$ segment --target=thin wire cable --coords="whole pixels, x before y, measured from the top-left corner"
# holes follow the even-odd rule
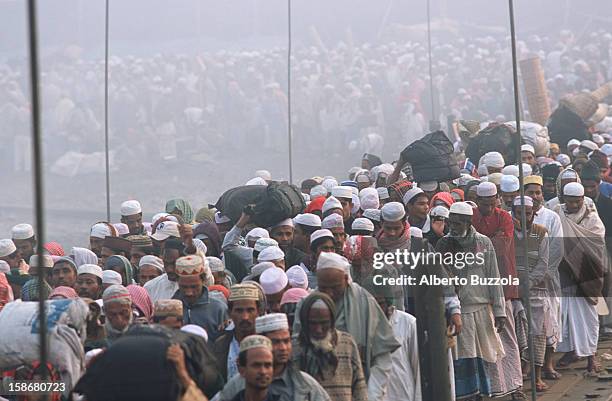
[[[519,183],[524,182],[524,177],[523,164],[520,159],[521,155],[521,144],[520,137],[521,129],[520,121],[521,115],[520,110],[518,73],[516,47],[516,39],[514,19],[514,11],[513,0],[509,0],[509,10],[511,38],[513,74],[514,98],[515,113],[517,134],[519,138],[517,142],[517,149],[519,173]],[[528,326],[528,343],[530,359],[531,393],[531,397],[532,401],[536,401],[535,355],[533,340],[533,330],[531,316],[531,306],[529,294],[525,297]],[[520,184],[521,214],[520,218],[522,238],[525,245],[522,251],[525,264],[528,264],[527,234],[525,204],[525,197],[524,186]],[[526,266],[527,272],[530,267]]]
[[[431,48],[432,50],[431,39],[431,25],[430,4],[430,0],[427,0],[427,25],[428,47],[429,74],[430,86],[431,110],[431,121],[437,121],[438,119],[436,116],[434,98],[433,70],[432,65],[432,55]]]
[[[44,205],[44,188],[42,166],[43,166],[40,119],[39,69],[37,34],[36,0],[28,0],[27,7],[29,42],[30,72],[32,127],[33,161],[35,209],[37,240],[36,253],[40,262],[44,253],[45,224]],[[44,269],[38,267],[37,272],[39,281],[38,296],[38,303],[39,311],[38,315],[40,351],[40,375],[44,381],[48,376],[47,366],[48,356],[47,331],[47,320],[45,304],[46,296],[44,291],[46,278]]]
[[[292,184],[293,182],[293,170],[292,147],[292,123],[291,90],[291,65],[292,43],[292,28],[291,23],[292,19],[291,12],[291,0],[287,0],[288,22],[288,42],[287,65],[287,76],[288,84],[287,88],[288,106],[288,147],[289,169],[289,183]]]
[[[104,95],[104,121],[105,143],[105,161],[106,183],[106,209],[107,221],[111,222],[110,211],[110,173],[109,150],[108,114],[109,99],[108,92],[108,70],[109,48],[109,0],[105,0],[105,72]]]

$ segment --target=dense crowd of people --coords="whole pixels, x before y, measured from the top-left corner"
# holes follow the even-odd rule
[[[586,358],[586,372],[595,376],[603,369],[596,352],[600,337],[612,334],[609,291],[612,221],[612,119],[605,114],[584,118],[589,138],[536,148],[525,142],[516,161],[506,161],[505,150],[486,152],[478,161],[457,157],[460,176],[433,181],[415,180],[404,157],[383,164],[385,146],[419,139],[426,130],[425,50],[418,44],[301,49],[295,56],[295,128],[298,142],[325,152],[348,147],[347,161],[352,151],[369,150],[345,177],[315,176],[302,181],[299,188],[305,203],[302,213],[259,227],[252,205],[245,205],[240,216],[233,219],[212,207],[196,210],[184,199],[169,199],[162,211],[145,200],[128,200],[120,204],[120,222],[89,222],[87,249],[51,241],[43,243],[44,255],[37,254],[37,234],[31,224],[18,224],[0,240],[0,370],[8,380],[33,380],[43,370],[69,387],[52,399],[109,400],[330,400],[415,401],[423,399],[422,377],[433,373],[422,369],[417,323],[436,324],[431,316],[418,316],[417,287],[406,283],[423,272],[401,261],[379,256],[405,252],[450,255],[433,264],[441,280],[448,357],[441,366],[447,366],[453,400],[478,400],[485,396],[524,399],[523,378],[533,364],[539,393],[562,376],[557,370]],[[276,149],[286,123],[281,50],[258,53],[222,53],[194,58],[112,59],[114,135],[127,141],[118,153],[153,146],[150,161],[197,153],[204,147]],[[436,83],[443,112],[453,114],[464,129],[488,120],[504,121],[512,114],[505,56],[508,47],[490,37],[437,46]],[[56,154],[69,147],[88,153],[88,138],[100,127],[96,88],[101,78],[98,63],[56,64],[42,80],[48,107],[44,119],[57,137]],[[609,76],[610,34],[593,37],[598,45],[582,46],[566,31],[557,39],[530,37],[521,50],[540,53],[551,76],[548,86],[555,105],[561,96],[600,86]],[[18,77],[5,66],[0,72],[5,102],[1,110],[14,133],[27,121],[27,102]],[[49,301],[51,347],[48,367],[26,356],[39,339],[33,318],[17,322],[41,296]],[[269,186],[275,182],[268,170],[258,170],[245,186]],[[85,89],[71,85],[71,76],[82,73],[91,85]],[[467,138],[456,136],[455,151],[465,152]],[[28,327],[27,335],[16,335],[21,324]],[[159,211],[149,222],[142,216]]]

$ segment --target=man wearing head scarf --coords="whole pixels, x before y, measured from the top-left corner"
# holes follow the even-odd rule
[[[207,331],[210,341],[215,341],[224,327],[227,317],[227,307],[225,303],[216,298],[209,296],[208,286],[213,284],[213,281],[209,281],[209,278],[205,271],[205,259],[197,255],[189,255],[178,258],[175,263],[175,269],[177,277],[178,290],[173,298],[183,301],[184,316],[183,320],[185,324],[195,324],[202,327]]]
[[[542,372],[545,379],[555,380],[561,377],[559,373],[555,370],[553,362],[553,356],[554,350],[561,336],[560,330],[561,320],[561,305],[560,301],[561,291],[558,267],[564,254],[563,231],[559,215],[548,208],[544,207],[545,199],[543,195],[543,181],[542,177],[532,175],[524,178],[524,187],[525,195],[531,197],[533,204],[533,223],[543,226],[547,230],[549,245],[548,272],[545,277],[546,281],[546,288],[548,292],[548,299],[551,304],[551,310],[554,320],[552,335],[547,338],[547,346],[544,365]]]
[[[556,206],[563,203],[563,189],[566,184],[573,182],[581,182],[577,171],[571,168],[566,168],[559,173],[556,179],[555,183],[556,197],[553,198],[546,202],[545,206],[550,209],[554,210]]]
[[[514,240],[514,227],[511,215],[497,206],[498,194],[496,185],[490,182],[483,182],[477,186],[478,208],[474,209],[472,225],[477,232],[488,237],[493,245],[497,261],[497,265],[500,277],[509,279],[518,277],[516,266]],[[491,374],[492,379],[491,386],[492,393],[497,395],[510,394],[521,389],[522,385],[522,372],[520,366],[520,351],[515,329],[515,319],[520,317],[518,311],[524,310],[520,301],[517,285],[509,283],[503,286],[507,319],[503,329],[500,334],[505,353],[504,357],[496,362],[494,369],[500,373]]]
[[[350,264],[347,259],[337,254],[324,252],[318,257],[316,274],[318,283],[318,290],[330,296],[334,301],[337,308],[337,314],[335,322],[336,328],[352,335],[358,345],[366,379],[368,384],[368,400],[382,400],[388,384],[388,379],[392,366],[391,353],[399,347],[399,343],[395,340],[391,326],[373,297],[367,291],[357,284],[353,282],[350,276]],[[302,329],[300,321],[296,319],[293,332],[298,336]],[[295,312],[299,317],[301,302]]]
[[[299,265],[303,260],[305,256],[304,252],[294,247],[294,224],[293,220],[289,218],[284,220],[269,228],[270,238],[275,239],[278,243],[279,247],[283,250],[284,254],[285,266]]]
[[[291,360],[292,348],[291,338],[286,315],[279,313],[273,313],[256,318],[255,327],[257,335],[263,335],[271,340],[273,349],[273,378],[269,389],[270,393],[278,397],[278,401],[331,401],[329,395],[313,377],[294,366]],[[225,386],[221,392],[215,396],[213,400],[225,401],[234,400],[236,395],[245,388],[244,378],[235,375]]]
[[[579,182],[572,182],[564,185],[562,194],[564,203],[557,205],[554,210],[560,215],[564,236],[564,255],[559,268],[562,291],[562,340],[557,351],[567,353],[558,361],[558,366],[565,366],[581,357],[588,357],[587,369],[589,373],[597,373],[602,369],[596,357],[599,329],[599,322],[597,304],[604,301],[602,295],[604,274],[609,265],[609,261],[605,244],[605,228],[594,206],[587,203],[584,194],[584,187]]]
[[[121,284],[125,287],[129,286],[134,282],[132,270],[132,266],[129,260],[123,256],[113,255],[107,259],[104,270],[112,270],[120,274],[121,278]]]
[[[215,257],[220,258],[222,253],[221,244],[221,237],[218,230],[217,226],[212,222],[204,221],[194,227],[193,234],[195,239],[201,240],[206,246],[207,250],[206,255]]]
[[[105,327],[107,338],[111,343],[116,340],[124,334],[133,321],[132,304],[132,299],[129,291],[121,285],[112,285],[105,290],[102,296],[104,313],[106,318]]]
[[[217,365],[223,377],[226,382],[230,379],[238,374],[238,369],[237,360],[241,341],[248,336],[255,333],[255,318],[265,313],[265,305],[260,301],[258,288],[252,284],[244,283],[246,284],[235,284],[230,289],[230,294],[228,300],[228,310],[231,323],[219,337],[215,342],[213,349],[217,361]]]
[[[184,224],[192,224],[194,219],[193,210],[190,204],[186,200],[182,199],[173,199],[168,201],[167,202],[165,208],[166,213],[173,214],[181,217]]]
[[[147,282],[163,274],[164,274],[164,265],[162,260],[156,256],[152,255],[146,255],[141,258],[139,263],[138,270],[138,282],[140,286],[144,286]]]
[[[314,292],[303,300],[299,318],[302,327],[307,328],[301,331],[293,346],[293,362],[298,368],[314,377],[328,393],[332,400],[345,401],[367,400],[367,389],[358,348],[351,335],[335,328],[336,307],[332,299],[324,293]]]
[[[503,290],[501,285],[486,286],[469,284],[455,287],[461,303],[461,312],[462,328],[457,337],[456,359],[454,363],[456,398],[464,399],[482,394],[488,395],[492,393],[491,386],[491,370],[486,367],[494,366],[505,354],[498,333],[503,328],[506,318],[506,313]],[[465,202],[456,202],[451,206],[449,220],[449,233],[437,242],[436,251],[442,254],[449,253],[459,256],[471,253],[481,258],[471,264],[461,263],[443,264],[450,277],[469,278],[468,275],[476,275],[481,278],[498,278],[499,274],[494,247],[489,238],[477,232],[472,225],[473,208]]]
[[[136,316],[135,323],[148,324],[150,323],[153,313],[153,304],[148,294],[145,289],[135,284],[127,285],[127,289],[131,295],[132,301],[132,308]]]

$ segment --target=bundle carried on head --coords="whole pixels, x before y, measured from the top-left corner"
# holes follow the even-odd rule
[[[442,130],[431,133],[407,146],[401,153],[402,159],[409,162],[412,168],[412,175],[417,182],[428,181],[435,181],[440,182],[454,179],[460,176],[459,168],[454,153],[454,146]]]
[[[506,164],[515,164],[519,158],[520,155],[517,154],[517,149],[520,138],[515,129],[510,125],[498,123],[491,123],[474,137],[470,141],[465,151],[466,157],[473,161],[477,161],[485,154],[489,152],[500,152],[505,160]]]

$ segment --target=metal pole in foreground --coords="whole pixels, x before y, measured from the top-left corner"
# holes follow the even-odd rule
[[[434,130],[438,129],[439,122],[435,110],[434,92],[433,75],[432,68],[431,35],[431,27],[430,4],[430,0],[427,0],[427,25],[428,47],[429,76],[430,82],[430,87],[431,109],[430,129]]]
[[[29,43],[31,102],[32,124],[33,162],[36,226],[37,238],[37,246],[36,253],[40,262],[44,253],[44,236],[45,232],[44,217],[44,195],[42,165],[42,148],[40,130],[40,117],[39,74],[37,38],[36,0],[28,0],[27,6],[28,24]],[[37,275],[40,282],[38,295],[39,301],[39,311],[38,315],[39,323],[40,361],[40,374],[43,381],[50,375],[47,369],[48,352],[47,335],[47,323],[45,305],[46,296],[43,283],[45,279],[46,273],[43,268],[38,267]]]
[[[104,104],[104,121],[105,143],[105,160],[106,182],[106,197],[107,221],[111,222],[110,213],[110,173],[109,150],[108,114],[108,107],[109,103],[108,92],[108,70],[109,48],[109,0],[105,0],[105,69]]]
[[[520,138],[521,132],[520,121],[521,115],[520,110],[519,91],[515,33],[513,0],[509,0],[509,9],[511,37],[513,75],[515,113],[517,134],[519,138],[517,147],[519,174],[521,206],[521,217],[520,215],[522,236],[525,245],[522,251],[525,253],[523,255],[526,265],[528,260],[527,237],[524,190],[523,181],[524,183],[524,173],[521,159],[521,143]],[[531,400],[536,401],[535,355],[533,340],[533,334],[531,322],[531,309],[529,291],[525,299],[528,324],[528,343],[530,358]],[[530,267],[526,266],[527,272]]]
[[[291,100],[291,60],[292,46],[291,7],[291,0],[287,0],[288,14],[288,43],[287,66],[287,76],[288,84],[287,88],[288,104],[288,147],[289,169],[289,183],[292,184],[293,182],[293,171],[292,148],[292,123]]]

